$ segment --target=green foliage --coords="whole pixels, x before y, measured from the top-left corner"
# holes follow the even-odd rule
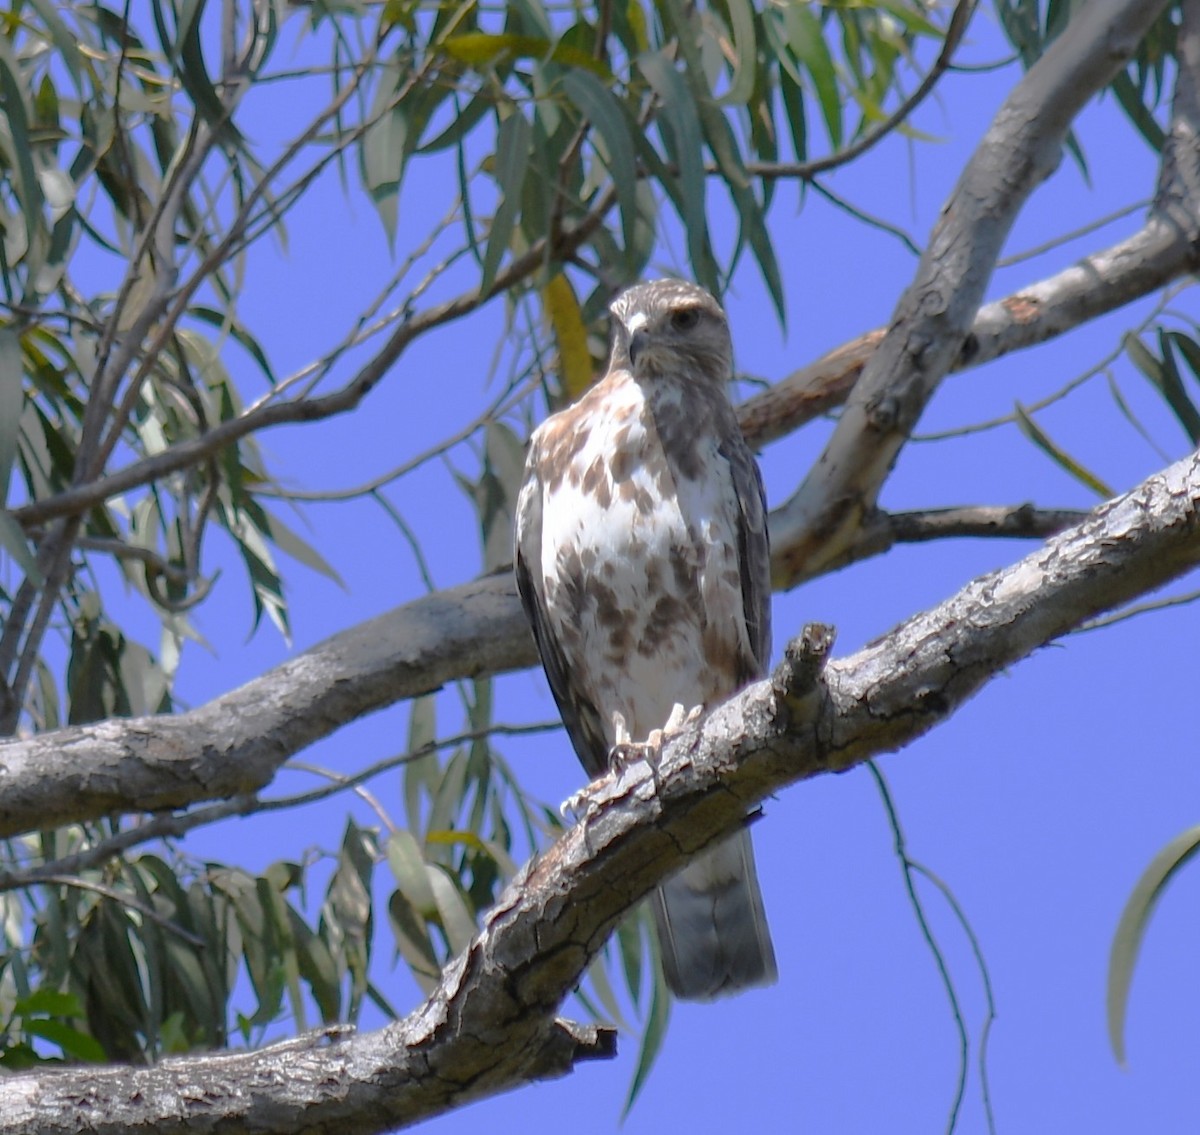
[[[1175,837],[1156,855],[1140,877],[1122,912],[1111,949],[1107,983],[1107,1018],[1110,1043],[1116,1060],[1123,1065],[1126,1061],[1125,1038],[1125,1023],[1133,975],[1141,945],[1153,911],[1171,878],[1200,851],[1200,826],[1196,826]]]

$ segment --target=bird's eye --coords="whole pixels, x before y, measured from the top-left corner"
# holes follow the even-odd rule
[[[672,327],[678,331],[687,331],[697,326],[700,319],[700,312],[698,308],[687,308],[674,312],[671,318]]]

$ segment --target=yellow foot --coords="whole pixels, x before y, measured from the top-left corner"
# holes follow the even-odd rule
[[[663,727],[652,730],[644,742],[632,741],[624,716],[617,710],[612,715],[614,743],[609,753],[609,769],[618,775],[640,762],[648,763],[652,771],[657,769],[663,747],[669,739],[702,716],[704,710],[701,704],[686,710],[682,704],[676,703]],[[564,819],[575,822],[600,806],[599,794],[607,797],[608,793],[600,789],[592,791],[594,785],[588,785],[562,802],[559,810]]]

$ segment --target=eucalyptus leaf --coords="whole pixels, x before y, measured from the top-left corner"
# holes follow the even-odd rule
[[[456,955],[464,951],[476,934],[477,928],[473,914],[457,883],[445,869],[435,865],[430,867],[428,874],[429,882],[434,895],[440,924],[446,936],[451,954]]]
[[[513,108],[500,125],[497,135],[495,158],[495,174],[499,197],[490,228],[479,289],[481,294],[487,295],[491,290],[501,262],[508,249],[514,230],[521,199],[521,191],[529,164],[532,126],[519,109]]]
[[[843,142],[842,107],[835,66],[818,19],[806,4],[790,4],[785,7],[785,24],[789,47],[810,76],[833,148],[839,149]]]
[[[1121,914],[1111,949],[1107,982],[1107,1018],[1110,1043],[1117,1062],[1122,1065],[1126,1064],[1125,1024],[1133,973],[1144,936],[1154,909],[1172,877],[1200,851],[1200,824],[1176,836],[1157,854],[1140,877]]]
[[[419,915],[401,892],[397,891],[390,896],[388,906],[389,921],[396,941],[397,950],[409,966],[414,978],[425,993],[431,992],[440,976],[441,965],[434,949],[423,917]]]
[[[20,525],[7,510],[0,509],[0,547],[12,556],[17,565],[29,580],[36,585],[41,585],[43,578],[36,560]]]
[[[758,57],[755,29],[755,12],[750,0],[725,0],[732,32],[732,47],[736,60],[729,89],[718,101],[722,105],[741,106],[748,102],[754,89]]]
[[[1056,444],[1042,428],[1038,425],[1024,408],[1018,403],[1015,407],[1017,425],[1028,438],[1066,472],[1102,499],[1111,499],[1115,494],[1111,487]]]
[[[690,260],[698,281],[714,293],[720,293],[719,274],[710,247],[705,199],[705,173],[702,160],[703,150],[700,122],[692,96],[672,61],[662,51],[638,56],[637,66],[660,100],[661,112],[658,121],[669,159],[677,168],[682,220],[686,229]],[[663,182],[665,188],[667,175],[664,169]]]
[[[646,1019],[640,1044],[634,1074],[622,1113],[627,1116],[646,1083],[661,1050],[670,1016],[671,996],[659,969],[652,986],[649,1012]]]
[[[557,350],[558,367],[562,393],[565,400],[574,402],[587,388],[593,379],[593,361],[588,347],[586,326],[583,321],[581,308],[570,281],[566,275],[560,272],[553,276],[542,289],[543,307],[550,322]]]
[[[603,158],[616,191],[622,226],[625,250],[630,250],[634,243],[634,228],[637,218],[637,192],[638,178],[633,144],[623,116],[614,96],[601,82],[588,72],[578,70],[565,73],[562,82],[563,88],[570,100],[601,137]]]
[[[386,857],[399,889],[421,917],[427,918],[435,914],[437,909],[433,891],[429,881],[426,860],[412,834],[404,829],[398,829],[390,834],[386,847]]]

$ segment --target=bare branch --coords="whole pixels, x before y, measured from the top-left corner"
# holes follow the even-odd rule
[[[696,850],[745,822],[746,810],[789,783],[849,767],[909,742],[945,719],[998,673],[1082,622],[1163,584],[1200,563],[1200,455],[1192,455],[1106,505],[1011,567],[978,578],[949,600],[846,659],[826,663],[833,632],[813,625],[789,646],[780,669],[669,740],[655,769],[643,762],[612,772],[589,787],[589,812],[548,851],[525,866],[486,917],[480,935],[448,969],[431,997],[407,1018],[371,1034],[316,1033],[257,1052],[166,1060],[153,1069],[119,1066],[36,1072],[0,1080],[0,1132],[93,1130],[114,1133],[140,1126],[164,1133],[236,1130],[372,1133],[417,1123],[468,1101],[572,1069],[581,1058],[611,1054],[613,1035],[557,1022],[553,1016],[626,910]]]
[[[1091,320],[1152,293],[1185,275],[1200,270],[1200,213],[1195,214],[1190,230],[1165,222],[1155,213],[1138,233],[1058,273],[980,308],[951,370],[957,373],[1060,336]],[[758,447],[783,437],[809,421],[843,404],[883,339],[884,329],[875,329],[856,338],[748,400],[738,410],[744,433]]]
[[[1087,515],[1086,511],[1037,509],[1030,502],[1017,506],[973,506],[891,514],[879,513],[881,527],[886,527],[894,543],[920,542],[951,537],[1047,538],[1072,524],[1081,523]]]
[[[1014,219],[1032,190],[1056,168],[1071,120],[1094,93],[1110,81],[1164,5],[1143,0],[1098,0],[1078,10],[1063,32],[1008,96],[963,172],[933,232],[914,281],[902,297],[887,333],[856,387],[823,454],[794,496],[781,508],[778,525],[784,562],[780,585],[840,556],[867,514],[923,408],[962,351],[995,264]]]
[[[533,642],[507,572],[421,599],[335,636],[226,695],[179,715],[113,720],[46,733],[0,745],[0,835],[128,811],[135,800],[137,812],[173,809],[201,801],[251,795],[270,781],[284,760],[352,719],[393,702],[433,691],[455,678],[529,667],[536,661]]]
[[[185,811],[163,812],[63,857],[11,871],[0,871],[0,893],[51,881],[61,875],[73,875],[101,865],[132,849],[160,839],[176,839],[191,831],[233,816],[243,818],[262,812],[290,809],[310,804],[359,787],[378,776],[429,754],[492,736],[522,737],[562,729],[561,722],[555,721],[517,725],[493,724],[485,728],[437,739],[413,751],[391,755],[350,774],[333,774],[333,782],[311,790],[265,799],[255,795],[243,795]]]
[[[1077,510],[1041,510],[1028,503],[1016,506],[970,506],[901,513],[889,513],[877,510],[865,518],[854,539],[845,549],[841,558],[827,562],[821,570],[835,570],[851,563],[883,554],[899,543],[916,543],[948,538],[1045,538],[1083,520],[1088,513]]]

